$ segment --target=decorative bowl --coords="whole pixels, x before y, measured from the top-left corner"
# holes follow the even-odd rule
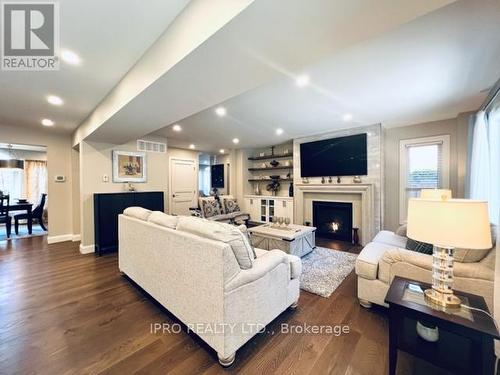
[[[275,180],[276,180],[280,179],[280,175],[272,175],[271,174],[270,179]]]

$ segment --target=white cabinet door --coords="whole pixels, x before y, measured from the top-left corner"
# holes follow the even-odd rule
[[[252,221],[261,221],[260,218],[260,199],[250,198],[245,198],[247,212],[249,213]]]
[[[285,200],[283,199],[281,200],[276,200],[275,203],[275,215],[279,217],[290,218],[290,219],[293,224],[293,202],[289,200]]]

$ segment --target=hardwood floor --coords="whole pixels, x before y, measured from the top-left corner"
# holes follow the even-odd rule
[[[388,334],[387,321],[384,308],[363,309],[356,300],[356,277],[352,272],[329,299],[302,291],[299,306],[296,311],[286,311],[268,326],[266,332],[255,337],[238,351],[234,365],[227,370],[219,366],[215,352],[194,335],[185,333],[152,334],[150,325],[154,323],[179,323],[174,317],[118,272],[116,253],[98,258],[93,255],[80,255],[77,243],[69,242],[47,245],[45,236],[11,241],[0,241],[0,374],[129,374],[133,373],[148,374],[210,374],[227,373],[250,374],[385,374],[388,370],[387,356]],[[351,331],[343,336],[281,333],[279,328],[283,322],[297,324],[348,325]],[[401,354],[398,366],[399,373],[433,373],[435,369]],[[357,251],[348,246],[319,239],[318,245],[342,250]]]

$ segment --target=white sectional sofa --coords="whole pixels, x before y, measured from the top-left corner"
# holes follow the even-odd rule
[[[363,248],[356,261],[355,271],[358,277],[358,298],[361,305],[365,307],[370,307],[372,303],[385,306],[385,296],[394,277],[398,276],[423,282],[431,283],[432,277],[432,256],[405,249],[407,240],[405,225],[396,232],[384,231],[378,233],[372,241]],[[490,310],[493,311],[493,293],[495,266],[495,245],[492,249],[476,250],[457,249],[455,253],[454,274],[454,289],[483,296]],[[492,241],[494,245],[496,230],[492,225]]]
[[[119,269],[177,317],[217,352],[221,364],[228,367],[234,360],[236,351],[259,331],[289,307],[295,307],[299,297],[299,280],[302,269],[300,258],[286,254],[279,250],[268,251],[255,249],[256,256],[248,250],[247,243],[241,241],[241,232],[234,226],[193,217],[175,217],[134,207],[126,210],[119,218]]]

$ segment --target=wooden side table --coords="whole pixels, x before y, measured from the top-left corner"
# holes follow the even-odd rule
[[[473,309],[468,309],[463,306],[459,309],[446,311],[435,309],[426,304],[423,294],[424,290],[430,288],[429,284],[419,282],[399,277],[395,277],[387,294],[385,301],[389,306],[389,374],[395,374],[397,362],[397,350],[399,349],[425,360],[439,367],[448,369],[456,373],[473,374],[494,374],[494,361],[493,340],[500,338],[498,330],[493,319],[485,312],[489,312],[483,297],[461,292],[454,293],[462,300],[462,305],[467,305]],[[416,320],[438,326],[439,330],[439,340],[434,343],[428,342],[419,337],[416,332]]]

